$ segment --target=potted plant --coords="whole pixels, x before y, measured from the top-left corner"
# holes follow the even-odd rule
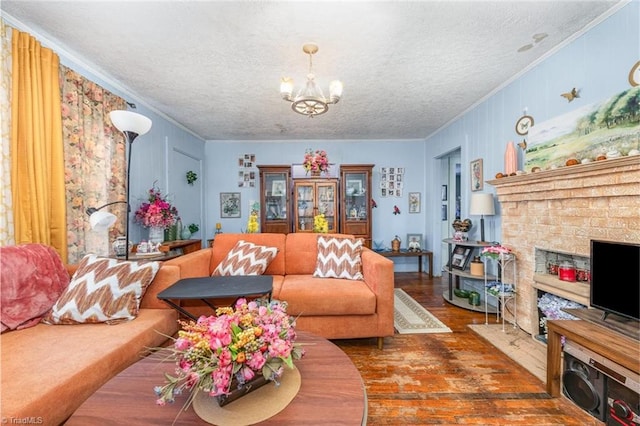
[[[197,179],[198,177],[196,173],[192,171],[188,171],[186,174],[187,183],[190,185],[194,185],[193,184]]]

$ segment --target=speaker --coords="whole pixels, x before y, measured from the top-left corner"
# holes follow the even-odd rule
[[[607,378],[604,374],[568,353],[564,351],[564,371],[562,377],[562,383],[563,393],[573,402],[581,408],[602,422],[606,421],[607,407]]]
[[[640,425],[640,394],[611,378],[607,380],[608,396],[608,411],[606,424],[609,426],[636,426]]]

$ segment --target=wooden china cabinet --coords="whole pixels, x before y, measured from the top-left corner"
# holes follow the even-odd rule
[[[364,240],[365,246],[371,248],[372,238],[372,207],[371,203],[372,191],[371,185],[373,165],[369,164],[361,165],[340,165],[340,172],[341,209],[340,220],[340,232],[353,235]]]
[[[260,204],[261,208],[260,217],[260,232],[267,233],[282,233],[286,234],[291,232],[292,228],[291,211],[291,165],[259,165],[260,185]]]
[[[314,217],[319,214],[323,213],[328,223],[328,233],[334,233],[338,232],[338,179],[320,178],[312,179],[300,179],[294,180],[293,186],[294,208],[295,206],[293,228],[294,232],[313,232],[314,221]]]

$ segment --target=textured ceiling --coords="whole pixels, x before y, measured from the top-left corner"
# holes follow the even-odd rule
[[[342,2],[262,1],[59,1],[3,0],[0,6],[9,23],[16,22],[62,51],[133,94],[129,101],[145,103],[207,140],[340,139],[424,139],[522,71],[535,61],[611,9],[620,7],[620,1],[346,1]],[[302,44],[311,41],[320,45],[313,62],[316,79],[327,96],[329,81],[337,78],[345,84],[342,100],[325,114],[312,119],[296,114],[279,95],[280,77],[293,77],[296,91],[305,80],[309,59],[302,51]],[[549,36],[536,43],[534,35],[546,32]],[[518,49],[530,43],[533,47],[518,53]]]

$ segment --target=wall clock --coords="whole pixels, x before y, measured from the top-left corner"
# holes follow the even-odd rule
[[[640,61],[638,61],[631,69],[628,79],[631,86],[635,87],[640,85]]]
[[[516,123],[515,129],[517,134],[522,135],[527,135],[529,130],[534,124],[534,120],[532,116],[526,115],[521,116]]]

